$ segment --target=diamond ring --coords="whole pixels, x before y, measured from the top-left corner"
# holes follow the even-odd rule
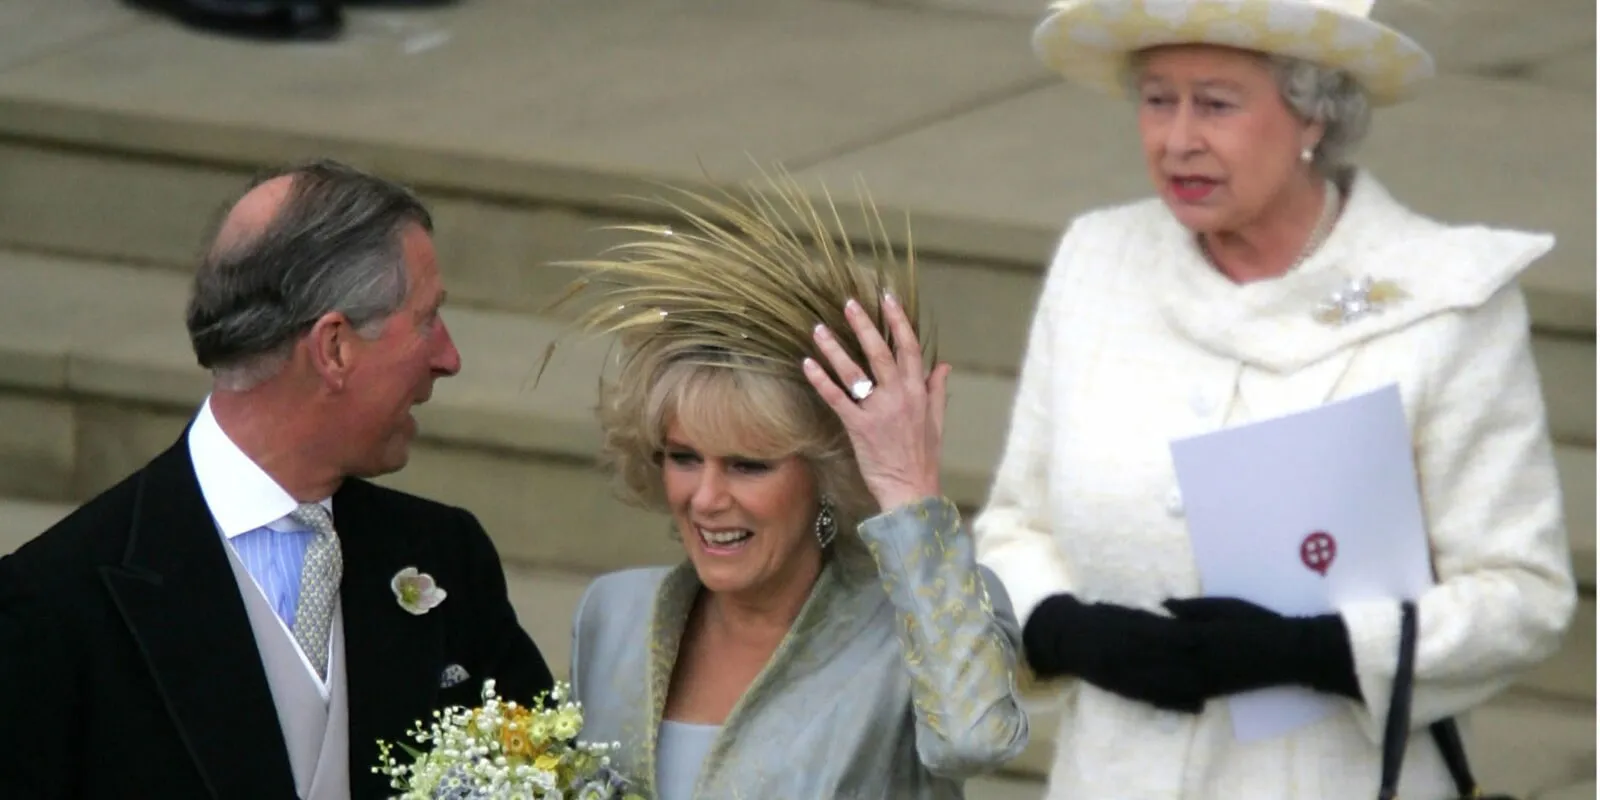
[[[858,402],[863,401],[872,394],[875,388],[873,381],[866,377],[862,377],[853,382],[849,387],[849,391],[852,397]]]

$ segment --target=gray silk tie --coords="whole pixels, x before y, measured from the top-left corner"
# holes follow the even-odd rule
[[[310,528],[316,535],[306,553],[300,580],[300,592],[293,628],[293,635],[320,676],[326,682],[333,611],[338,596],[342,572],[342,557],[339,541],[329,514],[320,504],[301,504],[290,516]]]

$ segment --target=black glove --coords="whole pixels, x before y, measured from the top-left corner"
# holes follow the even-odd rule
[[[1233,598],[1168,599],[1163,605],[1199,637],[1198,651],[1205,696],[1213,697],[1276,686],[1297,685],[1362,701],[1346,627],[1338,614],[1303,617],[1284,616],[1249,602]]]
[[[1160,614],[1112,604],[1084,604],[1068,593],[1048,597],[1030,614],[1023,632],[1025,655],[1031,668],[1044,679],[1070,674],[1118,695],[1173,711],[1199,713],[1206,699],[1196,656],[1198,636],[1190,627]]]

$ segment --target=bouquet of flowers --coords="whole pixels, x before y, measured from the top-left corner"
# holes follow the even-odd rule
[[[407,732],[425,750],[379,740],[379,764],[372,771],[391,777],[391,787],[400,790],[399,800],[489,799],[550,800],[641,800],[640,796],[628,792],[629,781],[612,769],[608,753],[618,745],[576,742],[583,723],[580,705],[568,699],[570,688],[559,681],[550,692],[539,695],[532,708],[498,698],[493,680],[484,681],[482,705],[471,710],[455,706],[435,713],[432,725]],[[401,764],[392,754],[396,745],[412,758],[410,764]]]

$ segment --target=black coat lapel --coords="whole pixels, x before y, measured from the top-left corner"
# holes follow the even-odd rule
[[[400,608],[389,584],[401,568],[426,563],[409,521],[384,505],[379,490],[365,481],[347,480],[333,499],[334,522],[341,541],[344,569],[340,595],[344,623],[352,792],[357,798],[380,792],[388,780],[370,773],[377,760],[376,739],[392,742],[408,738],[405,733],[430,716],[437,693],[444,631],[438,614],[413,615]]]
[[[188,451],[186,435],[144,469],[134,504],[133,521],[122,566],[102,568],[103,579],[142,653],[182,738],[214,798],[295,797],[293,775],[271,693],[242,599],[213,519],[205,505]]]

